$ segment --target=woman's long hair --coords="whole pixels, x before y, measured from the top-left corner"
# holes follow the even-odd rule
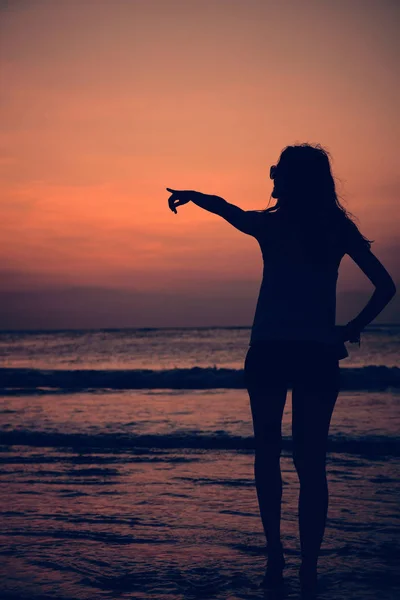
[[[318,144],[314,145],[304,144],[287,146],[282,152],[276,166],[272,168],[271,176],[274,180],[274,188],[271,196],[278,200],[275,205],[262,211],[266,213],[273,212],[278,213],[299,231],[306,247],[314,258],[331,255],[333,250],[343,248],[345,252],[352,244],[365,244],[369,249],[373,241],[363,236],[353,220],[354,216],[340,203],[332,174],[328,152]]]

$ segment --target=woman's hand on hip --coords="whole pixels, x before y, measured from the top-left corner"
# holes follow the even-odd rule
[[[338,334],[340,342],[345,342],[349,341],[351,343],[360,343],[360,331],[349,322],[348,324],[344,325],[338,325],[335,327]]]

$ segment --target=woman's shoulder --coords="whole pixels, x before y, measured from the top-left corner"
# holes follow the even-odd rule
[[[340,238],[343,245],[343,249],[344,253],[346,253],[357,247],[362,246],[370,247],[371,243],[361,232],[357,224],[349,217],[345,217],[341,223],[340,232]]]
[[[262,209],[264,210],[254,211],[257,212],[258,220],[260,227],[260,232],[266,234],[270,235],[277,230],[279,221],[279,216],[277,212],[268,211],[267,209]]]
[[[267,209],[261,209],[263,210],[254,211],[258,213],[261,222],[265,223],[266,225],[274,223],[277,223],[279,219],[279,215],[278,211],[270,211]]]

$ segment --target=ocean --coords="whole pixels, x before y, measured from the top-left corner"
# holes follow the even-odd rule
[[[123,598],[169,600],[270,598],[259,587],[266,563],[264,536],[258,510],[253,471],[254,451],[250,407],[243,379],[243,365],[250,337],[250,328],[221,328],[0,332],[0,401],[1,599],[108,599]],[[328,521],[319,565],[321,599],[392,599],[400,597],[399,478],[400,440],[400,410],[399,325],[374,325],[366,329],[360,346],[347,344],[350,356],[340,362],[342,387],[332,420],[327,464],[330,493]],[[283,420],[283,450],[281,462],[283,480],[282,537],[286,558],[286,598],[298,598],[299,547],[297,517],[298,482],[291,458],[291,393],[289,389]]]

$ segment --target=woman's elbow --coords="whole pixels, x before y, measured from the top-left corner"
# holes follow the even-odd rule
[[[391,298],[395,296],[397,292],[397,289],[395,284],[392,280],[390,288],[390,294]]]
[[[390,280],[383,282],[379,285],[378,284],[377,288],[382,294],[383,295],[388,298],[388,300],[392,299],[396,294],[397,290],[396,286],[393,280],[391,278]]]

